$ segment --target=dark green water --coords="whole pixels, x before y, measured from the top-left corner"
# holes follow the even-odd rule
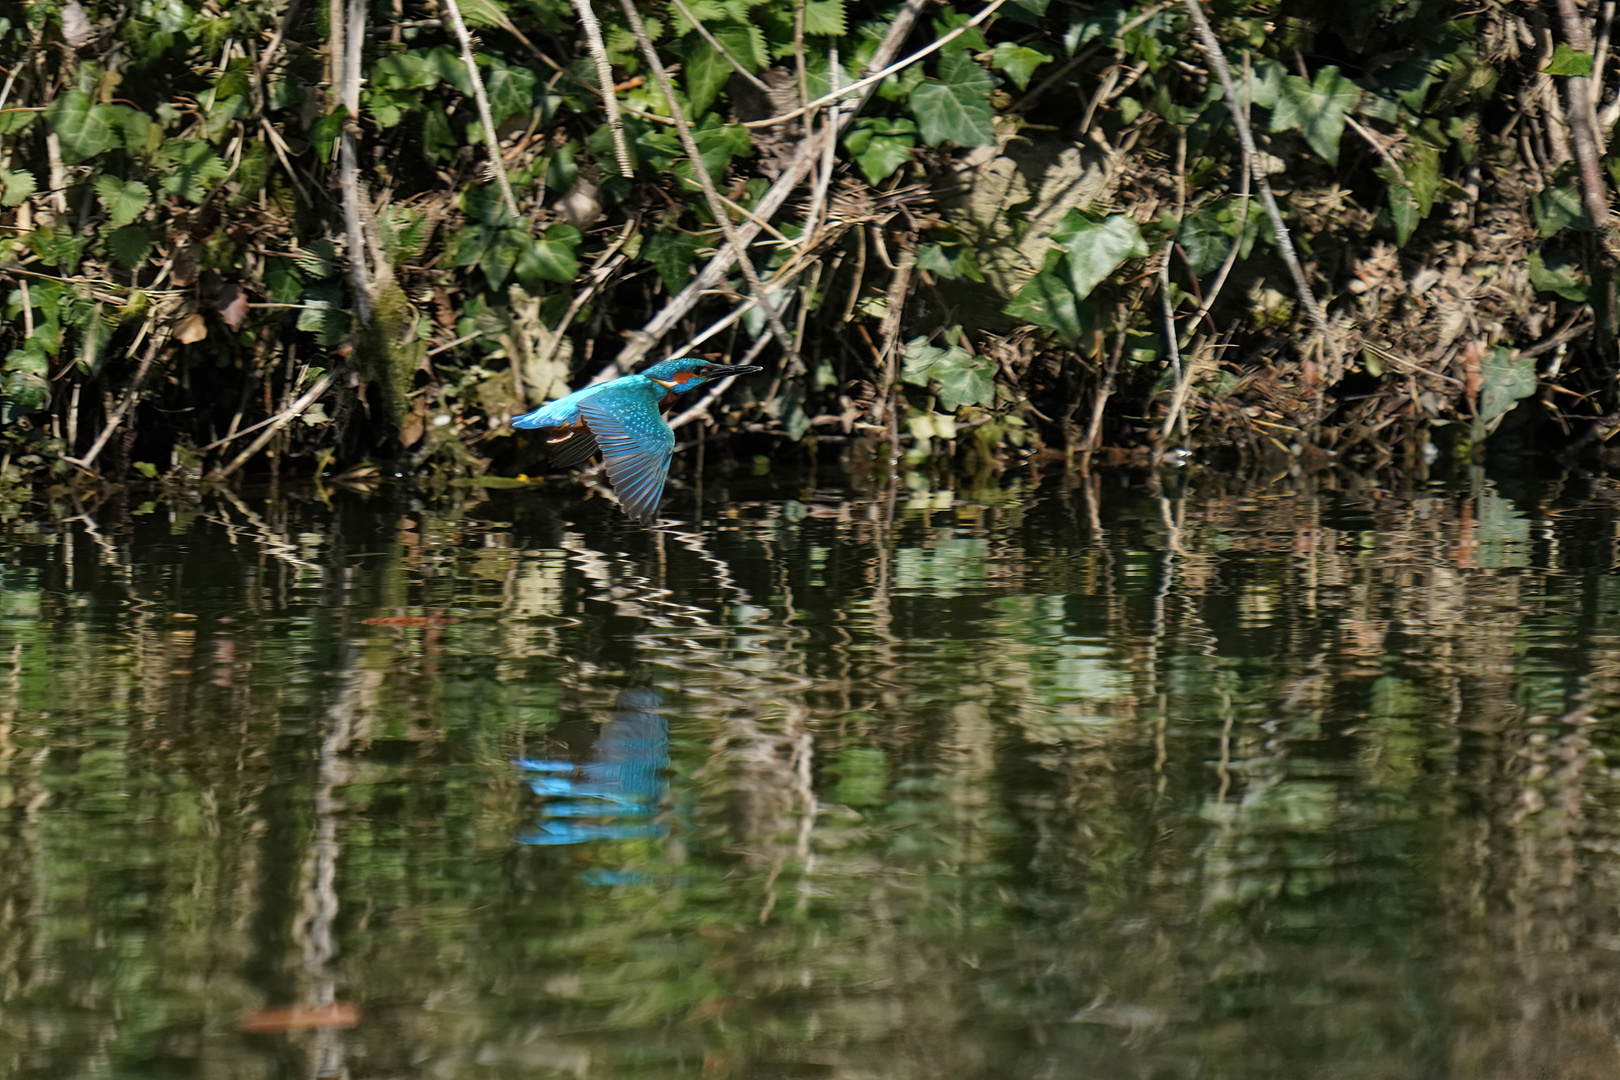
[[[1620,782],[1612,765],[1620,694],[1620,493],[1605,483],[1507,497],[1484,478],[1407,493],[1293,481],[1231,495],[1203,480],[1169,498],[1142,484],[1050,476],[969,498],[827,494],[724,507],[698,527],[651,531],[541,491],[423,501],[389,494],[217,495],[88,507],[82,520],[13,516],[0,532],[0,1077],[307,1077],[1352,1078],[1613,1077],[1620,1069]]]

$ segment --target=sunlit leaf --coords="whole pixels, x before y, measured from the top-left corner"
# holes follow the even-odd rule
[[[931,378],[939,384],[939,403],[945,410],[953,412],[964,404],[989,406],[994,403],[994,376],[996,368],[994,360],[986,356],[973,354],[958,345],[942,347],[928,345],[926,337],[918,337],[907,343],[902,350],[903,361],[902,378],[910,385],[927,386]]]
[[[145,184],[138,181],[125,182],[109,175],[103,175],[96,180],[95,189],[100,200],[108,215],[109,224],[114,230],[130,223],[150,205],[151,191]]]
[[[45,109],[46,120],[57,136],[64,163],[76,164],[118,145],[119,137],[115,122],[121,115],[112,107],[93,104],[88,91],[72,90],[58,95]]]
[[[161,190],[199,205],[206,199],[214,184],[228,173],[228,168],[206,142],[187,140],[170,140],[163,148],[172,163],[159,182]]]
[[[1531,210],[1540,236],[1544,239],[1551,237],[1563,229],[1582,220],[1584,216],[1584,209],[1580,195],[1572,182],[1544,189],[1531,196]]]
[[[1521,400],[1535,393],[1538,383],[1534,358],[1519,355],[1515,350],[1500,347],[1490,350],[1481,363],[1482,386],[1478,406],[1480,422],[1487,424],[1510,410]]]
[[[1052,272],[1042,272],[1031,278],[1005,307],[1005,313],[1014,318],[1051,331],[1067,344],[1078,345],[1085,331],[1080,305],[1068,282]]]
[[[1065,250],[1067,257],[1065,261],[1070,284],[1076,297],[1084,300],[1103,281],[1128,259],[1147,256],[1148,249],[1135,222],[1125,215],[1113,215],[1097,223],[1076,211],[1071,211],[1053,232],[1052,239]]]
[[[1005,72],[1020,90],[1026,89],[1034,72],[1040,65],[1053,59],[1050,55],[1037,49],[1008,42],[996,44],[992,57],[992,66],[998,70]]]
[[[682,43],[679,50],[685,62],[683,80],[691,110],[695,115],[707,112],[721,89],[725,86],[733,71],[731,65],[722,54],[696,33],[691,33]]]
[[[1337,164],[1340,141],[1348,113],[1356,106],[1361,94],[1361,89],[1342,75],[1337,67],[1327,66],[1318,72],[1314,83],[1297,76],[1287,76],[1283,78],[1272,113],[1270,129],[1273,133],[1298,128],[1315,152],[1330,164]]]
[[[1590,77],[1594,71],[1595,57],[1593,53],[1573,50],[1568,44],[1561,42],[1556,45],[1553,54],[1546,67],[1542,69],[1545,74],[1556,76]]]
[[[1589,299],[1590,291],[1588,279],[1581,266],[1555,255],[1548,255],[1541,252],[1531,252],[1526,259],[1530,281],[1537,290],[1553,293],[1571,301],[1584,302]]]
[[[551,224],[541,239],[534,240],[519,256],[515,266],[516,276],[527,285],[540,281],[571,282],[578,274],[578,261],[575,253],[581,238],[579,230],[565,222]]]
[[[0,205],[16,207],[36,191],[36,179],[31,172],[22,170],[10,171],[0,168]]]
[[[340,343],[349,331],[349,315],[343,307],[341,290],[334,284],[317,284],[310,287],[304,298],[296,325],[298,330],[316,333],[320,344],[333,345]]]
[[[909,160],[911,152],[915,145],[916,124],[905,118],[862,117],[856,120],[845,137],[845,146],[870,184],[877,185]]]
[[[911,91],[908,104],[926,144],[932,146],[949,143],[965,147],[987,145],[995,141],[989,96],[993,86],[991,78],[966,51],[950,51],[940,58],[938,78],[925,80]]]
[[[807,0],[804,7],[804,32],[808,35],[843,37],[846,33],[845,8],[844,0]]]

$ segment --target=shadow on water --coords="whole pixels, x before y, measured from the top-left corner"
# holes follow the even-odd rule
[[[1620,693],[1619,488],[1483,478],[1398,492],[1339,477],[1232,488],[1196,474],[1171,492],[1122,477],[1022,480],[968,499],[927,492],[731,504],[700,525],[654,531],[525,492],[431,501],[384,495],[204,496],[0,526],[0,1076],[467,1077],[601,1076],[1590,1077],[1613,1075],[1620,1007],[1620,785],[1608,763]]]

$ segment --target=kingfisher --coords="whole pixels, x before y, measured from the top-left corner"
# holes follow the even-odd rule
[[[675,443],[675,435],[662,414],[681,395],[708,381],[762,371],[761,366],[714,363],[698,357],[678,357],[659,362],[636,374],[589,386],[513,419],[513,428],[542,430],[554,464],[562,469],[580,464],[600,448],[609,479],[625,512],[634,521],[649,524],[655,522]]]

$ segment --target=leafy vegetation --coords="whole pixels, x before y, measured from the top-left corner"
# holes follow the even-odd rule
[[[567,388],[679,350],[763,355],[777,376],[737,387],[718,421],[867,458],[899,439],[910,462],[958,455],[978,469],[1036,449],[1192,448],[1381,455],[1434,434],[1459,455],[1496,433],[1581,450],[1615,430],[1613,242],[1605,135],[1620,117],[1608,36],[1492,2],[1461,11],[1439,0],[1353,5],[1222,3],[1207,10],[1182,4],[1000,0],[985,6],[810,0],[789,7],[734,0],[602,5],[600,59],[615,83],[604,97],[590,38],[567,0],[490,0],[416,8],[136,5],[68,0],[0,8],[0,300],[0,484],[146,475],[226,476],[249,466],[394,470],[440,479],[540,469],[540,448],[505,430],[507,417]],[[670,81],[651,69],[628,14],[637,13]],[[722,223],[747,244],[750,274],[736,263]],[[453,28],[464,19],[477,38],[465,53]]]

